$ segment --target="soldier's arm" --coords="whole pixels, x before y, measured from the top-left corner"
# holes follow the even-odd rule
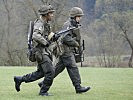
[[[63,42],[64,44],[69,46],[70,47],[78,47],[79,45],[79,44],[73,37],[72,39],[71,32],[72,31],[68,32],[66,36],[63,38]],[[70,22],[68,21],[66,22],[65,22],[62,28],[63,29],[68,29],[70,26]]]
[[[69,46],[70,47],[79,47],[79,43],[73,38],[72,38],[70,34],[66,35],[63,39],[63,42],[64,44]]]
[[[45,45],[47,45],[49,42],[42,36],[43,28],[43,24],[41,23],[35,23],[33,33],[33,40],[34,40],[38,43]]]

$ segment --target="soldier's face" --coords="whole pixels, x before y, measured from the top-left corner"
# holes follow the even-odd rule
[[[49,13],[48,14],[47,20],[50,21],[51,21],[54,15],[53,16],[53,12]]]
[[[79,22],[80,22],[80,21],[82,17],[80,16],[76,16],[76,21]]]

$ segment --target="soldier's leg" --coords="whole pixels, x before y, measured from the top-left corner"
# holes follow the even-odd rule
[[[56,64],[55,69],[55,76],[53,77],[55,77],[62,72],[65,68],[65,66],[62,61],[62,58],[60,58],[58,63]]]
[[[62,58],[60,58],[58,63],[56,64],[55,69],[55,73],[54,78],[59,74],[65,69],[65,67],[61,59]],[[38,83],[39,87],[41,87],[43,83],[43,81]]]
[[[76,64],[76,62],[74,56],[70,56],[72,57],[68,57],[65,59],[63,60],[65,61],[68,73],[72,82],[75,87],[76,93],[81,93],[86,92],[91,88],[89,87],[83,87],[79,84],[81,84],[81,80],[78,68]],[[70,63],[67,63],[68,61]],[[67,62],[66,61],[67,59]]]
[[[55,71],[53,66],[52,63],[51,59],[46,55],[43,55],[44,62],[40,65],[43,65],[41,66],[45,75],[45,77],[43,81],[43,85],[41,87],[39,95],[46,96],[48,95],[47,92],[52,84],[53,82]]]
[[[38,69],[38,70],[34,72],[27,74],[23,76],[16,76],[14,77],[15,87],[18,93],[20,90],[20,86],[22,82],[29,83],[27,82],[32,82],[39,79],[43,77],[44,75],[43,71],[39,68]]]
[[[67,71],[74,86],[80,85],[81,84],[81,80],[78,68],[76,64],[74,56],[70,56],[68,57],[64,57],[63,60],[65,65],[67,69]]]
[[[37,80],[45,76],[44,75],[44,74],[42,70],[38,70],[29,74],[24,75],[22,78],[25,83],[32,82]]]

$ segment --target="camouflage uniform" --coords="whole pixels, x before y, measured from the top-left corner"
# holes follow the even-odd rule
[[[75,27],[77,28],[71,31],[65,36],[64,36],[62,40],[64,52],[60,57],[59,55],[59,62],[56,64],[55,69],[55,77],[65,69],[66,66],[67,70],[67,71],[70,77],[72,82],[75,87],[76,91],[76,93],[80,93],[88,91],[91,88],[89,87],[81,87],[81,80],[78,68],[76,64],[75,58],[74,55],[74,49],[79,47],[80,43],[81,36],[80,35],[80,31],[78,27],[79,23],[78,24],[74,18],[76,14],[76,16],[81,16],[83,15],[83,11],[79,8],[77,7],[75,11],[75,8],[72,8],[70,12],[71,16],[69,20],[68,21],[64,23],[63,29],[66,29],[70,27]],[[40,86],[41,86],[41,83],[37,84]]]
[[[81,84],[81,79],[80,77],[78,68],[76,64],[75,58],[73,52],[73,50],[76,46],[78,49],[79,43],[76,41],[75,34],[79,34],[79,30],[78,28],[74,30],[69,32],[63,39],[62,42],[63,40],[64,53],[59,57],[59,61],[56,66],[55,69],[55,77],[65,69],[66,66],[69,75],[71,79],[73,84],[75,87]],[[71,23],[71,19],[69,20],[65,23],[63,28],[66,29],[69,27],[73,26]],[[75,33],[76,32],[78,33]]]
[[[47,37],[48,37],[49,33],[51,32],[50,28],[50,24],[42,19],[42,17],[40,17],[40,19],[35,20],[34,24],[33,37],[33,44],[35,48],[34,48],[36,52],[35,51],[35,56],[38,64],[38,68],[37,71],[33,72],[29,74],[27,74],[21,77],[15,77],[14,79],[16,83],[16,87],[18,88],[17,86],[17,81],[20,81],[20,85],[19,83],[18,86],[20,86],[21,82],[27,82],[25,83],[32,82],[39,79],[43,77],[45,77],[43,83],[43,84],[40,91],[40,95],[47,92],[52,84],[55,72],[55,71],[52,64],[52,60],[51,55],[52,57],[51,50],[49,48],[50,42]],[[49,13],[44,10],[48,10],[46,8],[50,7],[48,6],[43,6],[38,10],[40,10],[39,13],[41,15]],[[42,11],[43,10],[45,11],[45,13]],[[50,11],[52,12],[55,10]]]

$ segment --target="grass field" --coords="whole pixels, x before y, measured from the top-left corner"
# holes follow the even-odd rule
[[[13,76],[16,75],[23,75],[25,74],[33,71],[37,69],[34,67],[0,67],[0,100],[133,100],[133,69],[125,68],[108,68],[110,69],[102,68],[79,68],[82,80],[82,85],[87,86],[91,86],[92,89],[88,92],[83,94],[76,94],[73,86],[72,85],[66,70],[57,77],[56,77],[52,86],[49,92],[55,96],[47,97],[38,96],[39,88],[37,84],[40,80],[27,84],[28,83],[23,83],[21,87],[21,91],[18,93],[15,91],[14,86]]]

